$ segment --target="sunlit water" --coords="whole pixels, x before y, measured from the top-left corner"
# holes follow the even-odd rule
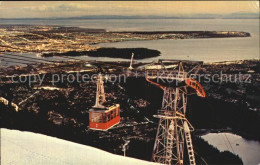
[[[243,138],[240,136],[230,133],[210,133],[201,137],[217,148],[221,151],[229,151],[239,156],[242,160],[245,165],[259,165],[260,163],[260,142],[251,140],[247,140]]]
[[[143,60],[144,61],[150,61],[155,60],[159,58],[171,59],[194,60],[200,60],[205,62],[228,61],[240,60],[249,59],[259,59],[259,46],[253,43],[252,38],[229,38],[225,39],[219,38],[214,39],[198,39],[176,40],[165,40],[143,41],[131,41],[125,42],[109,43],[99,44],[99,46],[106,47],[127,48],[138,47],[142,47],[146,48],[159,50],[161,52],[161,56],[156,58]]]

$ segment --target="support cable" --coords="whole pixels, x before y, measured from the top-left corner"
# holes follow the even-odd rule
[[[224,133],[225,136],[230,146],[233,153],[235,153],[231,144],[227,136],[226,137],[226,133]]]

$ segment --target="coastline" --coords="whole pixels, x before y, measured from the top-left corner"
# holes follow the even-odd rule
[[[103,57],[126,58],[124,54],[120,55],[105,55],[104,53],[98,54],[103,51],[101,50],[106,48],[97,47],[96,44],[129,41],[159,40],[166,39],[176,40],[181,39],[217,38],[251,37],[250,33],[246,32],[232,31],[116,31],[114,32],[103,29],[93,29],[73,27],[56,26],[30,25],[0,25],[0,30],[4,35],[0,37],[2,45],[0,48],[0,52],[29,52],[42,53],[46,56],[58,55],[79,56],[82,54],[90,54],[91,57]],[[159,56],[159,52],[156,53],[152,50],[146,50],[151,52],[151,55],[148,54],[137,58],[141,59]],[[121,52],[128,51],[122,49],[120,50],[116,50]],[[138,48],[131,48],[136,50]]]

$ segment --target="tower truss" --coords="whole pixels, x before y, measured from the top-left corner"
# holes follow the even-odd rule
[[[100,73],[97,78],[97,82],[95,83],[97,83],[96,96],[95,105],[92,107],[97,108],[104,108],[104,106],[102,104],[106,101],[104,87],[103,77]]]
[[[198,72],[199,66],[202,62],[190,62],[197,65],[188,72],[185,72],[183,65],[181,61],[177,61],[177,65],[173,73],[172,70],[170,78],[163,70],[164,74],[156,74],[159,75],[164,75],[159,79],[170,79],[175,80],[177,85],[180,82],[185,82],[184,85],[172,87],[169,85],[168,87],[162,86],[162,85],[151,80],[159,77],[151,75],[146,75],[146,80],[151,83],[161,88],[164,92],[162,102],[162,106],[155,117],[159,118],[159,120],[152,157],[153,161],[164,164],[175,164],[182,165],[184,160],[184,148],[186,143],[190,165],[196,165],[190,131],[194,130],[192,126],[186,118],[187,99],[188,87],[192,87],[194,89],[198,92],[199,91],[198,95],[204,97],[205,93],[202,87],[196,80],[190,79],[186,76],[193,71]],[[166,68],[162,61],[162,68],[165,67]],[[187,83],[191,81],[195,84]]]

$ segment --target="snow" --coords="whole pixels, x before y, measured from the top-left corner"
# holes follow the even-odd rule
[[[132,158],[113,154],[101,150],[93,147],[83,145],[68,141],[44,135],[30,132],[24,132],[16,130],[12,130],[1,128],[1,165],[12,164],[26,165],[31,164],[44,165],[48,164],[52,165],[65,164],[75,164],[106,165],[114,165],[121,164],[128,165],[139,164],[146,165],[155,163]]]

